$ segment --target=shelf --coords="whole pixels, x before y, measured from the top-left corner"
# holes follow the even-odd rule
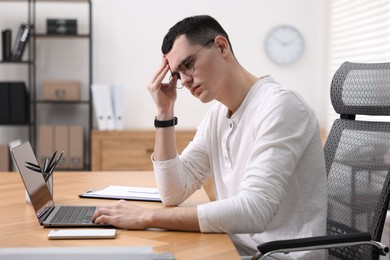
[[[91,1],[89,0],[58,0],[36,0],[33,2],[37,3],[42,2],[62,2],[68,3],[66,2],[73,3],[88,3]],[[32,0],[0,0],[0,2],[23,2],[27,3]]]
[[[92,35],[88,34],[79,34],[75,35],[59,34],[53,34],[37,33],[38,34],[33,34],[34,37],[39,38],[63,38],[88,38]]]
[[[88,101],[83,101],[85,100],[79,101],[64,101],[66,100],[62,101],[48,100],[38,100],[36,101],[35,102],[35,103],[40,104],[83,104],[88,105],[91,103]]]
[[[15,65],[15,64],[19,65],[22,64],[27,65],[33,63],[30,61],[0,61],[1,64],[11,64]]]
[[[2,127],[7,127],[5,126],[12,127],[18,127],[23,126],[27,127],[31,126],[31,123],[10,123],[4,124],[0,123],[1,128]]]

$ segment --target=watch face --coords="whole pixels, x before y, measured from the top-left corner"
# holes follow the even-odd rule
[[[299,59],[303,52],[304,48],[304,41],[302,36],[298,30],[291,26],[285,25],[281,25],[283,26],[278,26],[271,30],[267,36],[265,42],[265,50],[267,54],[270,59],[278,64],[290,64],[294,62]]]

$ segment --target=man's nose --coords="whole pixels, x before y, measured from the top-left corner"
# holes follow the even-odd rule
[[[189,76],[181,72],[180,71],[181,84],[186,87],[189,88],[191,88],[191,83],[192,85],[193,80],[192,76]]]

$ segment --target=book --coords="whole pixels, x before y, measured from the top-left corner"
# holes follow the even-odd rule
[[[11,56],[11,41],[12,33],[10,29],[6,29],[2,31],[2,57],[3,61],[9,61]]]
[[[23,53],[28,41],[30,35],[31,27],[30,25],[26,24],[21,24],[15,39],[13,48],[12,48],[10,60],[13,61],[20,61],[22,57]]]

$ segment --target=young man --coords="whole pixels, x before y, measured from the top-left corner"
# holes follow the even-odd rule
[[[179,230],[229,233],[241,255],[253,255],[257,245],[267,241],[321,235],[325,234],[327,207],[326,176],[318,123],[313,112],[297,94],[284,88],[270,76],[258,77],[251,74],[240,65],[235,57],[227,34],[217,21],[209,16],[195,16],[186,18],[172,27],[164,38],[162,46],[163,55],[161,66],[147,87],[157,107],[155,122],[156,130],[156,139],[153,161],[156,180],[163,202],[167,205],[178,205],[203,185],[209,175],[214,181],[217,200],[197,207],[170,207],[159,209],[144,209],[123,201],[100,208],[94,216],[95,223],[105,222],[120,227],[132,229],[144,229],[153,227]],[[175,143],[175,126],[177,122],[174,111],[177,87],[185,86],[201,102],[218,101],[209,111],[200,125],[194,138],[182,154],[178,156]],[[322,259],[322,252],[314,251],[287,255],[301,259]],[[169,83],[162,83],[169,71],[171,75]]]

